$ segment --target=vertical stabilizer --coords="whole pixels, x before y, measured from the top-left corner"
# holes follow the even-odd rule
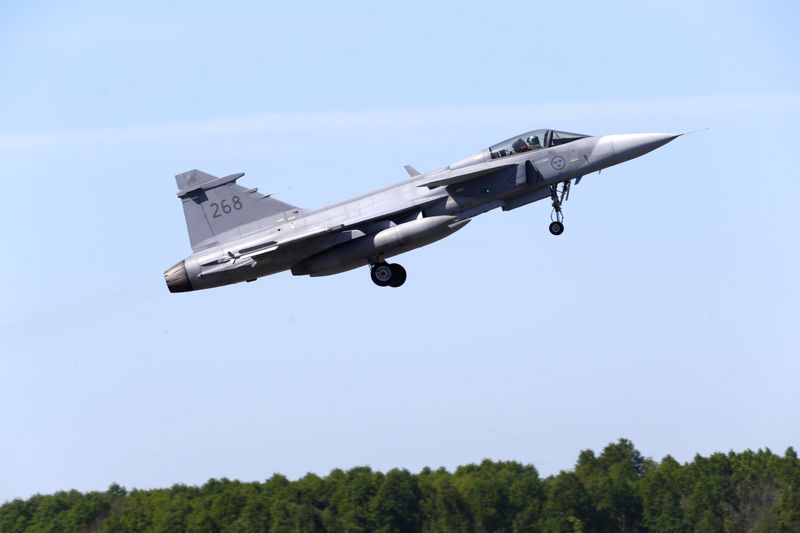
[[[282,222],[285,212],[300,212],[299,208],[258,193],[256,189],[250,189],[240,186],[235,182],[245,174],[240,173],[220,178],[195,169],[175,176],[179,191],[177,195],[181,199],[191,244],[194,251],[244,235]]]

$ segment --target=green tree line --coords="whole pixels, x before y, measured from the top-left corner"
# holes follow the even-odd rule
[[[311,473],[293,482],[278,473],[262,483],[212,479],[200,487],[176,485],[168,489],[127,490],[114,483],[104,492],[81,493],[75,490],[11,501],[0,506],[0,533],[43,532],[320,532],[615,532],[800,532],[800,461],[791,447],[781,457],[768,450],[718,453],[682,464],[668,455],[660,463],[643,457],[627,439],[606,446],[599,455],[589,449],[580,453],[574,469],[541,479],[535,467],[514,462],[488,461],[459,467],[454,471],[425,469],[417,474],[395,468],[383,474],[364,467],[333,471],[324,478]]]

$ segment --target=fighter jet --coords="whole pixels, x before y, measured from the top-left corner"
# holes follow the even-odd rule
[[[178,175],[176,179],[193,253],[164,272],[169,292],[185,292],[239,283],[290,269],[293,275],[328,276],[368,265],[372,281],[380,287],[400,287],[407,279],[406,269],[387,259],[445,238],[466,226],[474,217],[498,208],[507,211],[547,198],[552,204],[550,231],[554,236],[564,233],[562,204],[568,199],[573,181],[576,186],[583,176],[646,154],[683,134],[650,133],[592,136],[547,129],[537,129],[508,139],[440,169],[421,174],[408,164],[405,168],[411,179],[320,209],[302,209],[236,183],[245,173],[216,177],[195,169]]]

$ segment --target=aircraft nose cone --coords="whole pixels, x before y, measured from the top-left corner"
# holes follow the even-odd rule
[[[619,163],[641,156],[662,146],[680,136],[679,134],[657,133],[641,133],[637,134],[626,134],[612,135],[608,136],[611,140],[616,158]]]

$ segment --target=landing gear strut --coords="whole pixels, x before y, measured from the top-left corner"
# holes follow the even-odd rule
[[[550,190],[553,209],[551,213],[551,222],[549,226],[549,230],[552,234],[557,236],[562,234],[564,230],[564,223],[563,225],[564,216],[561,207],[564,201],[568,201],[571,181],[567,181],[563,183],[561,190],[559,190],[557,184],[550,186]]]
[[[371,277],[373,282],[377,285],[383,287],[387,286],[394,287],[400,287],[406,281],[407,275],[406,270],[400,264],[392,264],[384,262],[379,262],[371,265]]]

